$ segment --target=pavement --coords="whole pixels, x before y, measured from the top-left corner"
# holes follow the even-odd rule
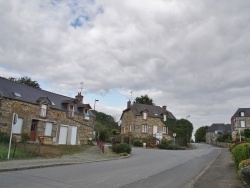
[[[220,154],[194,179],[185,187],[194,188],[246,188],[247,186],[243,184],[239,178],[234,164],[232,159],[232,155],[228,148],[222,148]],[[48,159],[40,158],[24,160],[12,160],[0,162],[0,172],[9,171],[13,171],[27,169],[47,167],[63,165],[67,165],[81,163],[95,162],[107,160],[112,160],[125,158],[113,153],[106,145],[105,150],[105,154],[102,154],[97,146],[93,146],[83,152],[78,153],[71,155],[66,155],[62,157],[58,158],[50,158]]]
[[[237,172],[236,168],[232,159],[232,155],[228,148],[222,148],[220,153],[211,164],[207,166],[191,183],[189,187],[190,188],[242,188],[246,188],[247,186],[243,184],[238,175]]]
[[[21,170],[28,169],[39,168],[56,166],[65,165],[78,164],[83,163],[96,162],[108,160],[112,160],[125,158],[121,156],[112,152],[110,148],[109,148],[105,144],[105,153],[103,154],[100,149],[96,146],[91,147],[86,150],[82,152],[71,155],[65,155],[61,157],[55,158],[37,158],[33,159],[15,160],[11,160],[0,162],[0,172],[11,171]]]

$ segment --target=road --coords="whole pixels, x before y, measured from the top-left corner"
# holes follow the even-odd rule
[[[184,187],[206,167],[219,153],[220,149],[203,144],[198,144],[197,149],[191,150],[176,151],[134,148],[130,157],[125,159],[73,165],[44,168],[11,172],[0,173],[0,187],[16,187],[20,188],[33,187],[39,188],[56,187],[77,187],[96,188],[139,187]]]

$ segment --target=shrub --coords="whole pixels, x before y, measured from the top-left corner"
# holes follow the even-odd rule
[[[134,146],[143,147],[143,143],[139,140],[134,140],[133,144]]]
[[[244,131],[244,135],[246,138],[250,138],[250,129],[245,129]]]
[[[237,168],[239,168],[239,163],[243,160],[250,158],[250,143],[242,143],[244,144],[240,144],[234,147],[234,149],[232,151],[234,161]]]
[[[131,153],[131,148],[128,144],[124,143],[120,144],[115,145],[115,152],[118,153],[124,153],[125,152],[129,154]]]
[[[10,135],[6,133],[2,132],[0,132],[0,143],[8,143],[10,138]]]
[[[217,139],[217,141],[222,142],[231,142],[232,140],[231,134],[227,133],[225,133],[220,135],[219,135]]]
[[[168,149],[169,147],[169,141],[168,141],[165,139],[163,139],[160,144],[159,143],[157,147],[160,149]]]
[[[239,163],[239,169],[241,169],[247,166],[250,166],[250,157],[249,159],[243,160]]]
[[[30,138],[28,134],[29,133],[22,133],[21,136],[21,141],[22,143],[26,143]]]
[[[250,166],[247,166],[241,169],[243,170],[240,171],[240,175],[243,181],[247,183],[249,186],[250,182]]]

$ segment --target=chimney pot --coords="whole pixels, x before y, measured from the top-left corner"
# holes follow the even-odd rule
[[[165,105],[161,107],[163,108],[162,109],[166,111],[167,110],[167,106]]]
[[[127,103],[127,108],[128,110],[131,106],[131,103],[130,99]]]

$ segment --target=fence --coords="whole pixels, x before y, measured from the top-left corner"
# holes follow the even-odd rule
[[[100,140],[98,140],[97,143],[97,145],[104,155],[105,152],[104,149],[105,148],[105,144]]]

